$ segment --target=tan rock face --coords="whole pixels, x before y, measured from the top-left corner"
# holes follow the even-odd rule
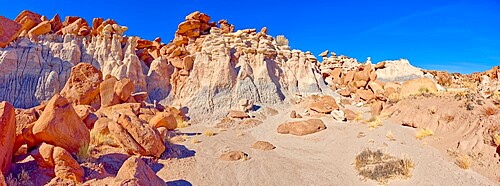
[[[33,133],[36,140],[61,147],[67,150],[71,153],[75,153],[88,144],[90,140],[89,130],[85,124],[84,124],[67,99],[58,94],[56,94],[48,103],[44,111],[33,127]]]
[[[42,21],[41,19],[41,15],[38,14],[27,10],[23,10],[14,20],[22,25],[21,31],[25,31],[27,32],[31,29],[37,25]]]
[[[318,132],[322,130],[326,129],[326,127],[322,120],[318,119],[311,119],[307,120],[294,122],[289,122],[282,124],[277,128],[277,132],[281,134],[290,134],[300,136],[306,135]]]
[[[220,160],[227,161],[231,161],[246,160],[248,156],[247,154],[241,151],[230,151],[223,154],[219,157]]]
[[[91,103],[99,94],[100,90],[100,86],[102,79],[102,72],[90,64],[86,63],[80,63],[73,67],[69,78],[64,87],[61,91],[61,95],[67,98],[71,102],[77,105],[87,105]]]
[[[265,141],[258,141],[254,143],[251,147],[252,148],[261,150],[266,151],[275,149],[276,147],[270,143]]]
[[[322,96],[309,105],[309,107],[310,109],[320,113],[329,113],[333,111],[334,110],[338,110],[339,108],[338,104],[337,104],[335,99],[333,97],[326,95],[324,96]]]
[[[115,83],[114,88],[116,95],[123,101],[127,101],[134,90],[134,84],[130,79],[126,78],[120,80]]]
[[[383,109],[383,102],[381,101],[376,101],[374,102],[373,102],[371,106],[372,116],[379,116],[381,113]]]
[[[2,48],[6,46],[12,41],[18,37],[22,30],[21,29],[22,25],[18,23],[2,16],[0,16],[0,48]]]
[[[424,93],[435,93],[438,91],[437,88],[436,83],[435,83],[431,80],[427,78],[418,78],[420,79],[415,79],[404,82],[402,86],[401,87],[401,96],[405,97],[413,94]]]
[[[16,125],[15,112],[14,107],[9,103],[4,101],[0,103],[0,162],[0,172],[7,174],[11,164],[14,144],[15,139],[16,135]]]
[[[125,161],[122,166],[119,170],[115,178],[113,185],[154,185],[161,186],[166,185],[165,181],[158,177],[156,174],[144,161],[137,157],[132,156]]]

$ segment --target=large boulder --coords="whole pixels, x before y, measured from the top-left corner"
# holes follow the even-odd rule
[[[115,94],[115,89],[114,87],[116,82],[118,81],[116,77],[110,76],[108,76],[105,80],[104,79],[100,85],[100,93],[101,103],[101,107],[106,107],[118,104],[120,103],[120,99],[116,93]]]
[[[44,21],[42,22],[33,28],[28,32],[28,34],[37,36],[40,35],[46,34],[50,32],[51,30],[51,26],[50,21]]]
[[[77,152],[89,144],[90,138],[89,130],[85,124],[84,124],[67,99],[56,93],[48,103],[40,117],[35,123],[32,130],[36,140],[64,148],[71,153],[75,153]]]
[[[357,91],[356,89],[356,95],[360,97],[362,99],[366,101],[368,101],[372,100],[376,98],[374,94],[371,90],[358,89]]]
[[[77,183],[82,183],[84,179],[84,170],[79,164],[71,155],[68,151],[60,147],[54,146],[46,143],[42,143],[38,148],[31,152],[31,154],[34,158],[38,166],[43,168],[54,169],[55,176],[64,180],[69,180],[73,181]]]
[[[11,164],[14,144],[14,141],[16,137],[16,125],[15,112],[14,107],[9,103],[4,101],[0,103],[0,162],[0,172],[7,174]]]
[[[6,46],[12,41],[18,37],[21,31],[21,24],[18,23],[2,16],[0,16],[0,48],[2,48]]]
[[[300,136],[306,135],[318,132],[322,130],[326,129],[326,127],[323,121],[319,119],[311,119],[307,120],[294,122],[289,122],[282,124],[277,128],[277,132],[281,134],[290,134]]]
[[[405,97],[410,95],[422,93],[434,93],[438,92],[438,90],[435,82],[430,79],[426,78],[417,78],[419,79],[415,79],[404,82],[402,86],[401,87],[401,96]]]
[[[175,116],[168,112],[158,112],[149,120],[149,124],[157,128],[162,127],[164,127],[169,130],[173,130],[177,128],[177,122]]]
[[[125,161],[122,166],[119,170],[115,178],[113,186],[114,185],[152,185],[159,186],[166,185],[165,181],[158,177],[152,169],[141,159],[137,157],[132,156]]]
[[[339,108],[339,107],[334,98],[328,95],[324,95],[313,101],[309,106],[310,109],[320,113],[329,113],[333,111],[334,110],[338,110]]]
[[[61,91],[61,95],[67,98],[71,102],[77,105],[87,105],[91,103],[99,94],[100,90],[99,88],[102,80],[102,72],[95,67],[88,63],[80,63],[72,68],[70,76],[64,87]]]
[[[141,155],[159,157],[165,150],[165,146],[160,136],[158,131],[154,128],[146,124],[146,122],[138,118],[133,116],[131,117],[123,114],[119,114],[116,122],[108,123],[108,127],[110,131],[113,135],[117,142],[130,154],[137,154]]]

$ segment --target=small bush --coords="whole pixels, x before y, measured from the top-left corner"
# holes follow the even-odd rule
[[[424,137],[431,136],[433,135],[433,131],[427,128],[424,128],[422,129],[418,132],[416,134],[416,139],[420,140],[424,138]]]
[[[12,173],[8,176],[6,178],[6,184],[9,186],[29,186],[34,185],[29,174],[29,172],[24,169],[21,169],[21,172],[16,175],[13,175]]]
[[[366,179],[370,179],[376,181],[380,183],[387,183],[389,179],[400,178],[405,179],[411,177],[411,172],[415,165],[412,160],[406,158],[402,159],[394,157],[386,153],[382,153],[381,150],[373,151],[368,149],[361,152],[355,159],[355,169],[358,171],[359,175]]]
[[[396,139],[395,139],[393,134],[392,131],[388,131],[386,135],[386,138],[391,141],[396,141]]]
[[[197,144],[202,142],[195,137],[194,136],[191,140],[191,144]]]
[[[276,38],[276,42],[278,46],[288,46],[289,42],[288,39],[286,39],[284,35],[278,35]]]
[[[393,93],[389,95],[387,99],[389,103],[395,103],[399,102],[400,98],[400,94],[396,93]]]
[[[460,167],[460,168],[465,169],[469,169],[471,167],[471,163],[470,158],[466,155],[459,155],[456,158],[456,162],[454,163]]]
[[[355,118],[354,117],[354,121],[358,122],[362,120],[363,119],[362,114],[362,112],[358,112]]]
[[[182,122],[177,122],[177,128],[185,128],[189,126],[190,124],[186,121],[180,121]]]
[[[212,136],[216,135],[216,133],[209,129],[208,129],[204,131],[203,134],[204,135],[209,137]]]
[[[89,152],[89,144],[87,143],[83,143],[80,147],[78,152],[77,153],[77,158],[79,163],[88,161],[90,157]]]
[[[370,129],[374,129],[378,127],[379,126],[383,126],[382,121],[378,118],[380,117],[375,116],[373,117],[372,117],[368,120],[364,122],[367,123],[369,128]]]

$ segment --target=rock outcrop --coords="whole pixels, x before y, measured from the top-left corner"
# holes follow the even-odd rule
[[[308,120],[292,122],[289,122],[282,124],[277,128],[277,132],[281,134],[290,134],[298,136],[301,136],[310,134],[318,132],[322,130],[326,129],[326,127],[323,121],[319,119],[310,119]]]
[[[141,159],[137,157],[132,156],[125,161],[122,166],[119,170],[115,178],[113,185],[156,185],[161,186],[166,184],[162,179],[158,177],[152,169]]]
[[[16,135],[16,126],[15,111],[13,106],[7,102],[4,101],[0,103],[0,142],[0,172],[7,174],[9,169],[12,162],[12,156],[14,148],[14,142]]]

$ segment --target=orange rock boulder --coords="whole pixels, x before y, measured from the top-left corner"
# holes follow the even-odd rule
[[[48,103],[44,111],[36,122],[32,130],[36,140],[64,148],[71,153],[76,153],[89,144],[90,138],[89,130],[85,124],[84,124],[67,99],[58,94],[56,94]]]
[[[147,185],[164,186],[167,184],[162,179],[158,177],[154,171],[141,159],[137,157],[132,156],[125,161],[122,166],[119,170],[116,176],[114,181],[114,185]]]
[[[410,95],[422,93],[437,93],[438,91],[437,87],[435,81],[434,83],[431,79],[425,78],[418,78],[420,79],[415,79],[404,82],[402,86],[401,87],[401,96],[405,97]]]
[[[332,97],[327,95],[323,95],[325,96],[322,96],[309,105],[309,107],[310,109],[320,113],[329,113],[333,111],[334,110],[338,110],[339,108],[338,104],[337,104],[335,99]]]
[[[16,125],[15,112],[14,107],[9,103],[4,101],[0,103],[0,162],[0,172],[7,174],[11,164],[14,144],[14,142],[16,135]]]
[[[21,24],[18,23],[2,16],[0,16],[0,48],[2,48],[8,45],[9,43],[17,38],[21,32]]]
[[[71,102],[77,105],[87,105],[91,103],[99,94],[100,90],[100,85],[102,81],[102,72],[95,67],[88,63],[80,63],[72,68],[70,76],[64,87],[61,91],[61,95],[68,99]]]
[[[294,122],[289,122],[282,124],[277,128],[277,132],[281,134],[290,134],[300,136],[306,135],[318,132],[322,130],[326,129],[326,127],[323,121],[319,119],[311,119],[307,120]]]

